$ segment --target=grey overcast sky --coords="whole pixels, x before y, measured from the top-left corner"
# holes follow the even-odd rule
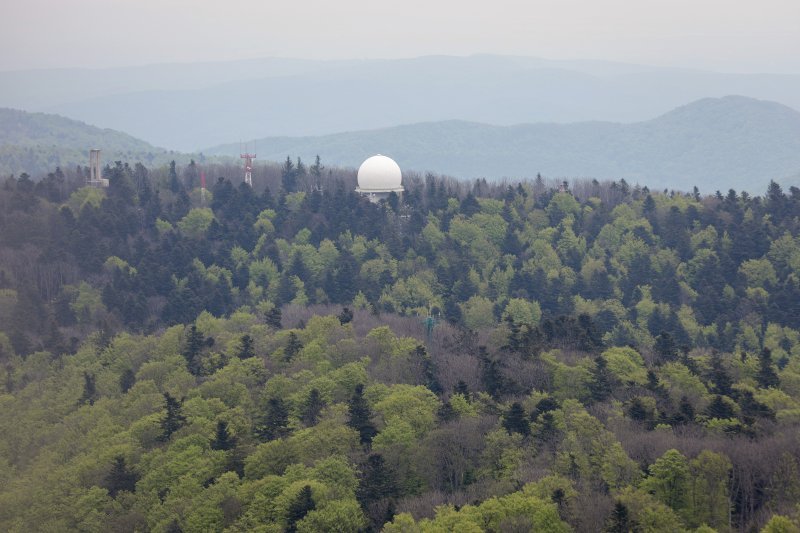
[[[339,58],[390,58],[437,54],[466,55],[480,53],[527,55],[556,59],[603,59],[661,65],[707,68],[722,71],[800,73],[800,0],[440,0],[0,0],[0,70],[52,67],[105,67],[167,62],[188,62],[266,57]]]

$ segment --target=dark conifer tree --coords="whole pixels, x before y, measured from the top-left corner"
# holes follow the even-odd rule
[[[165,392],[163,395],[165,400],[165,407],[166,411],[165,415],[162,419],[160,424],[162,432],[158,440],[165,442],[169,440],[173,433],[179,430],[186,423],[186,418],[182,413],[182,402]]]
[[[595,357],[595,366],[592,370],[591,375],[591,379],[588,386],[591,397],[594,401],[603,401],[611,395],[616,381],[614,376],[608,368],[606,359],[602,356]]]
[[[462,201],[460,205],[460,213],[467,217],[470,217],[480,212],[481,208],[480,204],[477,199],[473,195],[471,191]]]
[[[287,271],[290,276],[294,276],[307,283],[310,279],[310,275],[308,270],[299,251],[297,251],[293,256]]]
[[[677,358],[678,350],[672,337],[669,333],[662,331],[656,338],[655,346],[654,349],[660,362],[666,362],[673,361]]]
[[[340,324],[344,325],[350,323],[353,319],[354,314],[352,310],[347,307],[343,307],[341,312],[339,313],[338,317]]]
[[[203,334],[197,330],[196,324],[192,324],[187,332],[185,344],[182,354],[186,360],[188,370],[194,375],[198,375],[200,371],[200,363],[199,358],[201,350],[205,341]]]
[[[458,418],[458,412],[456,412],[449,400],[446,400],[440,407],[437,412],[437,416],[440,421],[446,423],[454,420]]]
[[[352,302],[358,291],[357,286],[357,279],[360,266],[351,253],[342,250],[335,264],[335,274],[333,277],[334,286],[330,288],[326,287],[326,293],[334,302],[342,304],[348,304]]]
[[[275,329],[279,329],[283,326],[281,324],[282,316],[281,309],[276,306],[271,309],[265,316],[265,321],[267,325]]]
[[[647,370],[647,383],[646,388],[660,396],[665,396],[667,392],[663,386],[660,382],[658,377],[652,369]]]
[[[296,296],[296,288],[292,277],[285,270],[280,277],[276,298],[279,305],[289,304]]]
[[[656,205],[654,200],[650,194],[647,194],[642,206],[643,212],[648,219],[650,215],[656,211]]]
[[[538,418],[536,432],[535,430],[534,438],[539,445],[552,444],[555,440],[559,431],[554,416],[552,412],[545,412]]]
[[[313,498],[311,486],[305,485],[301,490],[296,497],[290,504],[287,510],[287,523],[286,532],[293,533],[297,531],[297,523],[305,517],[308,513],[316,508]]]
[[[124,491],[134,493],[136,489],[136,483],[138,479],[137,475],[127,467],[124,457],[120,456],[116,456],[111,469],[105,480],[104,486],[108,491],[110,497],[115,498],[119,492]]]
[[[295,332],[291,331],[289,334],[286,345],[284,349],[284,360],[288,362],[292,361],[297,354],[303,349],[303,345],[297,336]]]
[[[421,362],[425,377],[425,384],[434,394],[439,395],[444,391],[436,376],[436,365],[428,354],[424,345],[418,345],[412,353],[413,357]]]
[[[228,430],[228,425],[225,421],[219,420],[216,427],[215,437],[212,441],[210,446],[212,450],[217,450],[226,451],[231,449],[236,445],[236,441],[235,437],[231,436]]]
[[[265,440],[273,440],[285,437],[289,433],[288,422],[288,410],[282,399],[275,397],[268,400],[262,423],[256,429],[258,435]]]
[[[531,415],[531,420],[536,420],[541,415],[548,412],[551,412],[559,408],[559,405],[558,401],[549,397],[547,397],[540,400],[536,405]]]
[[[502,245],[501,250],[504,255],[508,254],[517,257],[522,253],[523,246],[519,239],[517,233],[512,225],[509,225]]]
[[[291,193],[296,190],[297,180],[297,170],[293,162],[288,155],[282,169],[282,182],[283,190],[287,193]]]
[[[705,412],[709,418],[726,419],[733,418],[735,413],[729,403],[723,399],[723,397],[717,394],[707,407]]]
[[[709,379],[713,385],[712,390],[717,394],[728,396],[731,394],[733,381],[724,367],[720,354],[716,350],[711,354],[710,362]]]
[[[627,411],[629,417],[633,420],[640,422],[644,422],[648,420],[649,414],[644,405],[640,397],[634,397],[630,402]]]
[[[366,462],[362,468],[362,472],[356,494],[358,500],[364,509],[367,509],[370,503],[386,498],[397,496],[398,490],[395,473],[386,465],[384,458],[381,454],[374,453],[369,455]]]
[[[322,172],[325,168],[321,163],[321,159],[319,155],[316,155],[314,164],[309,168],[311,175],[318,178],[321,177]]]
[[[776,387],[779,385],[779,378],[773,367],[771,350],[764,348],[759,355],[759,369],[756,376],[756,380],[761,388]]]
[[[325,403],[317,389],[313,387],[303,405],[301,419],[305,425],[310,427],[316,425],[318,421],[320,413],[325,406]]]
[[[173,194],[177,194],[183,187],[179,180],[176,168],[176,161],[172,160],[169,166],[169,186],[170,190]]]
[[[690,423],[694,421],[695,417],[695,410],[692,404],[686,396],[682,396],[679,404],[678,411],[678,423]]]
[[[120,388],[123,393],[127,393],[133,386],[136,382],[136,378],[135,374],[133,370],[128,367],[121,375],[119,381]]]
[[[254,346],[254,342],[252,338],[249,334],[244,334],[240,339],[240,345],[236,355],[240,359],[245,359],[250,358],[255,356]]]
[[[607,521],[604,531],[606,533],[631,533],[637,530],[630,518],[628,509],[622,502],[617,501]]]
[[[741,408],[741,413],[744,420],[750,422],[748,419],[765,418],[774,421],[776,416],[774,411],[764,404],[755,399],[752,392],[747,390],[741,392],[737,402]]]
[[[481,380],[486,390],[493,398],[497,399],[503,393],[506,388],[506,381],[501,371],[501,363],[497,360],[490,357],[485,346],[480,346],[478,356],[481,373]]]
[[[469,402],[470,399],[470,392],[467,384],[463,380],[459,380],[454,387],[454,393],[463,395]]]
[[[363,384],[358,384],[348,403],[348,425],[359,432],[361,445],[369,445],[374,437],[378,433],[371,421],[372,414],[368,404],[363,395]]]
[[[179,523],[177,519],[174,519],[168,526],[166,530],[166,533],[183,533],[183,530]]]
[[[514,433],[518,433],[526,437],[530,434],[530,426],[527,415],[519,402],[514,402],[504,415],[502,424],[509,434]]]
[[[83,372],[84,384],[82,395],[78,402],[78,405],[93,405],[95,401],[99,398],[99,393],[97,392],[96,385],[95,376],[87,372]]]
[[[580,332],[578,346],[581,350],[590,352],[602,349],[604,344],[600,333],[595,323],[589,314],[579,314],[577,322],[577,326]]]

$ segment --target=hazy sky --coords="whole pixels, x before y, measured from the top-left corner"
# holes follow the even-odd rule
[[[469,55],[477,52],[526,55],[556,59],[587,58],[739,71],[800,73],[800,0],[492,0],[479,2],[466,0],[125,0],[0,0],[0,70],[51,67],[103,67],[165,62],[240,59],[272,56],[318,58],[408,57],[431,54]]]

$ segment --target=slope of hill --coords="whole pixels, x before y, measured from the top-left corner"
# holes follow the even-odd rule
[[[142,68],[134,76],[124,69],[104,71],[96,91],[86,80],[86,71],[57,72],[58,86],[89,87],[86,91],[43,93],[46,83],[33,83],[17,73],[13,93],[0,91],[0,105],[56,113],[97,125],[124,131],[155,144],[186,151],[238,139],[280,135],[303,136],[396,126],[402,124],[456,119],[502,125],[536,122],[569,122],[595,120],[628,122],[644,120],[696,99],[737,94],[776,101],[800,109],[800,76],[759,74],[731,74],[587,61],[550,61],[534,58],[495,56],[452,57],[436,56],[407,59],[350,62],[254,63],[248,68],[223,63],[192,67],[184,66],[166,74],[156,67]],[[35,84],[36,98],[20,98],[21,88]],[[6,82],[0,73],[0,87]]]
[[[374,204],[354,191],[353,172],[332,167],[321,190],[307,191],[301,173],[259,175],[254,189],[242,184],[240,171],[216,173],[208,203],[192,192],[195,174],[180,171],[165,188],[164,173],[114,167],[106,191],[89,190],[78,180],[46,180],[39,186],[8,180],[0,191],[0,531],[16,532],[418,532],[773,532],[800,531],[800,298],[800,196],[773,183],[765,196],[727,195],[722,199],[637,191],[609,183],[558,192],[554,182],[522,181],[510,187],[457,182],[440,177],[407,180],[403,200]]]
[[[649,121],[630,124],[591,122],[568,124],[528,124],[505,127],[458,121],[415,124],[391,128],[306,138],[277,137],[258,140],[259,156],[268,159],[282,159],[289,153],[309,160],[317,154],[330,163],[355,166],[366,157],[379,152],[394,156],[403,168],[442,172],[462,178],[486,177],[490,178],[534,176],[537,172],[553,177],[591,177],[601,179],[624,179],[657,188],[691,189],[695,184],[706,190],[734,188],[762,193],[770,179],[792,178],[800,169],[800,113],[780,104],[737,96],[699,100]],[[205,154],[234,155],[239,145],[226,145],[205,150]]]
[[[0,108],[0,175],[18,174],[26,172],[34,176],[53,170],[57,166],[64,168],[88,164],[88,149],[99,148],[103,151],[103,161],[138,161],[150,165],[160,165],[172,159],[188,160],[188,156],[158,148],[124,133],[108,129],[102,129],[77,121],[53,114],[33,113],[12,109]]]

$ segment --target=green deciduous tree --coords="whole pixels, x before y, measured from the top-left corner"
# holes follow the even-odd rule
[[[729,459],[723,454],[705,450],[689,463],[690,479],[689,505],[685,514],[689,523],[695,527],[705,524],[714,528],[719,531],[729,529],[731,524],[732,503],[730,493],[730,476],[732,465]]]
[[[690,479],[688,461],[678,450],[670,449],[652,464],[649,469],[649,475],[644,482],[644,486],[660,501],[679,513],[687,508],[690,485]]]

